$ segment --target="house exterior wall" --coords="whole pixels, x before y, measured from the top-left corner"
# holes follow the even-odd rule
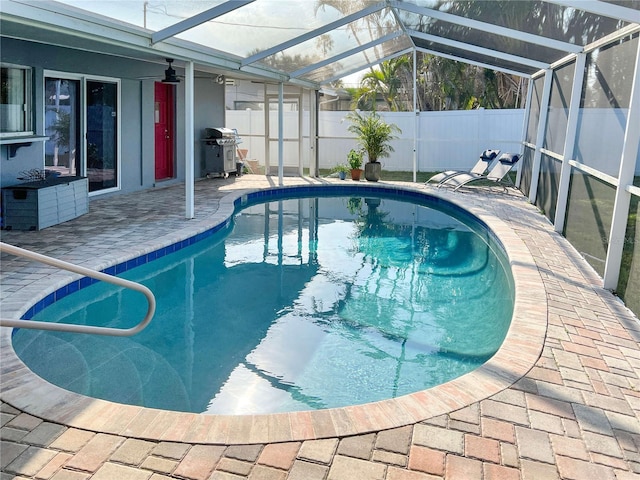
[[[124,193],[156,187],[155,176],[154,83],[162,78],[166,67],[161,58],[155,63],[64,48],[1,37],[1,62],[32,67],[34,127],[35,135],[44,135],[44,80],[45,70],[63,74],[110,78],[120,81],[120,189],[116,193]],[[202,176],[202,151],[200,139],[204,128],[225,125],[224,86],[210,79],[199,78],[197,71],[194,83],[195,173],[196,178]],[[35,142],[28,146],[19,148],[13,157],[9,157],[9,149],[4,146],[0,149],[0,187],[17,184],[19,173],[26,170],[44,168],[44,142]],[[184,103],[185,87],[183,81],[176,86],[175,151],[175,178],[166,182],[184,181],[185,169],[185,133],[184,129],[185,107]],[[180,76],[183,70],[174,66]]]

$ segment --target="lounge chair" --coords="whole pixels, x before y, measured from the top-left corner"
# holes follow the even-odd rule
[[[487,181],[490,186],[498,185],[502,186],[506,191],[507,186],[515,187],[508,174],[520,158],[520,154],[504,153],[498,158],[496,163],[486,175],[482,175],[469,173],[461,174],[452,176],[440,183],[438,186],[445,186],[453,188],[454,191],[473,182],[482,181]]]
[[[424,183],[437,183],[439,184],[456,175],[468,173],[480,175],[485,174],[488,170],[493,161],[501,151],[488,149],[483,151],[477,162],[469,171],[457,170],[449,170],[436,174]]]

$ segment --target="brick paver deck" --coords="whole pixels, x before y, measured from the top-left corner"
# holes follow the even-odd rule
[[[204,428],[209,420],[194,420],[192,425],[171,424],[169,414],[152,415],[120,407],[102,409],[102,419],[86,418],[65,422],[51,421],[57,414],[39,405],[39,400],[55,403],[56,399],[38,397],[40,386],[12,366],[5,336],[2,354],[2,386],[0,410],[0,479],[107,480],[160,480],[170,478],[213,480],[251,479],[336,480],[532,479],[619,480],[640,479],[640,322],[614,295],[600,287],[601,280],[563,237],[555,233],[547,221],[519,195],[481,192],[469,193],[441,192],[444,196],[499,217],[525,245],[546,294],[544,335],[535,364],[518,381],[486,397],[474,399],[473,384],[460,391],[460,395],[473,400],[448,412],[402,426],[355,435],[316,435],[300,432],[301,441],[232,443],[168,441],[161,437],[184,438],[189,427]],[[154,239],[191,228],[194,222],[183,220],[183,187],[176,187],[91,201],[91,213],[69,222],[37,232],[2,232],[2,241],[77,263],[102,268],[121,260],[123,254],[133,256]],[[11,316],[25,310],[43,289],[51,291],[69,281],[65,275],[2,255],[2,314]],[[274,180],[250,175],[237,179],[197,182],[197,219],[215,218],[222,198],[232,190],[264,187]],[[146,435],[127,435],[122,432],[144,422]],[[77,406],[61,403],[56,408],[64,415]],[[242,432],[228,432],[228,438],[244,439]],[[310,179],[286,179],[287,183],[308,183]],[[339,417],[329,417],[334,432]],[[75,422],[97,428],[70,427]],[[280,426],[266,422],[264,427],[277,430]],[[434,192],[433,187],[406,185]]]

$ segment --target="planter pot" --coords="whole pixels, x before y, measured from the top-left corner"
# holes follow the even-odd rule
[[[351,176],[352,180],[357,181],[359,181],[361,176],[362,170],[360,169],[352,169],[351,172]]]
[[[381,199],[379,198],[365,198],[365,204],[368,206],[369,210],[375,210],[381,203]]]
[[[365,177],[367,181],[376,182],[380,180],[381,172],[381,162],[370,162],[365,165]]]
[[[338,174],[340,180],[345,180],[346,176],[346,172],[342,171],[339,171]]]

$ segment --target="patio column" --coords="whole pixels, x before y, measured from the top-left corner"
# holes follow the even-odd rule
[[[558,189],[558,194],[554,224],[554,228],[556,232],[562,233],[564,227],[566,211],[571,174],[571,166],[569,162],[574,158],[574,150],[580,109],[580,105],[586,60],[586,54],[582,53],[576,56],[574,75],[566,131],[565,141],[563,151],[563,158]]]
[[[278,97],[278,178],[279,186],[283,186],[283,169],[284,147],[283,135],[284,129],[284,122],[283,120],[284,116],[283,112],[284,108],[284,85],[281,81],[279,84]]]
[[[265,104],[264,113],[264,118],[265,132],[263,140],[264,140],[265,156],[265,176],[271,176],[271,166],[272,162],[270,146],[271,131],[270,110],[269,106],[270,102],[268,88],[267,83],[263,83],[263,96]]]
[[[190,219],[195,218],[194,207],[194,144],[195,140],[194,123],[194,65],[192,61],[187,61],[185,67],[185,218]]]
[[[532,168],[531,185],[530,187],[529,198],[530,203],[535,204],[537,193],[541,163],[541,149],[543,148],[548,114],[551,88],[553,76],[553,70],[547,69],[545,73],[543,92],[540,104],[540,110],[534,156]]]
[[[417,55],[415,47],[413,50],[413,100],[414,122],[413,154],[413,182],[417,182],[417,153],[419,125],[419,113],[417,107]]]
[[[303,121],[304,90],[300,88],[299,102],[298,115],[298,168],[299,176],[303,176],[304,169],[303,154],[303,127],[302,129]]]
[[[618,184],[616,189],[610,236],[604,273],[604,288],[612,290],[617,288],[625,238],[631,194],[636,166],[637,156],[640,149],[640,43],[639,41],[634,73],[626,128],[624,138],[623,148],[618,177]],[[638,191],[637,186],[634,191]]]
[[[319,161],[318,154],[319,134],[318,130],[319,120],[319,90],[310,91],[310,126],[309,139],[311,152],[310,165],[310,177],[319,177]]]

